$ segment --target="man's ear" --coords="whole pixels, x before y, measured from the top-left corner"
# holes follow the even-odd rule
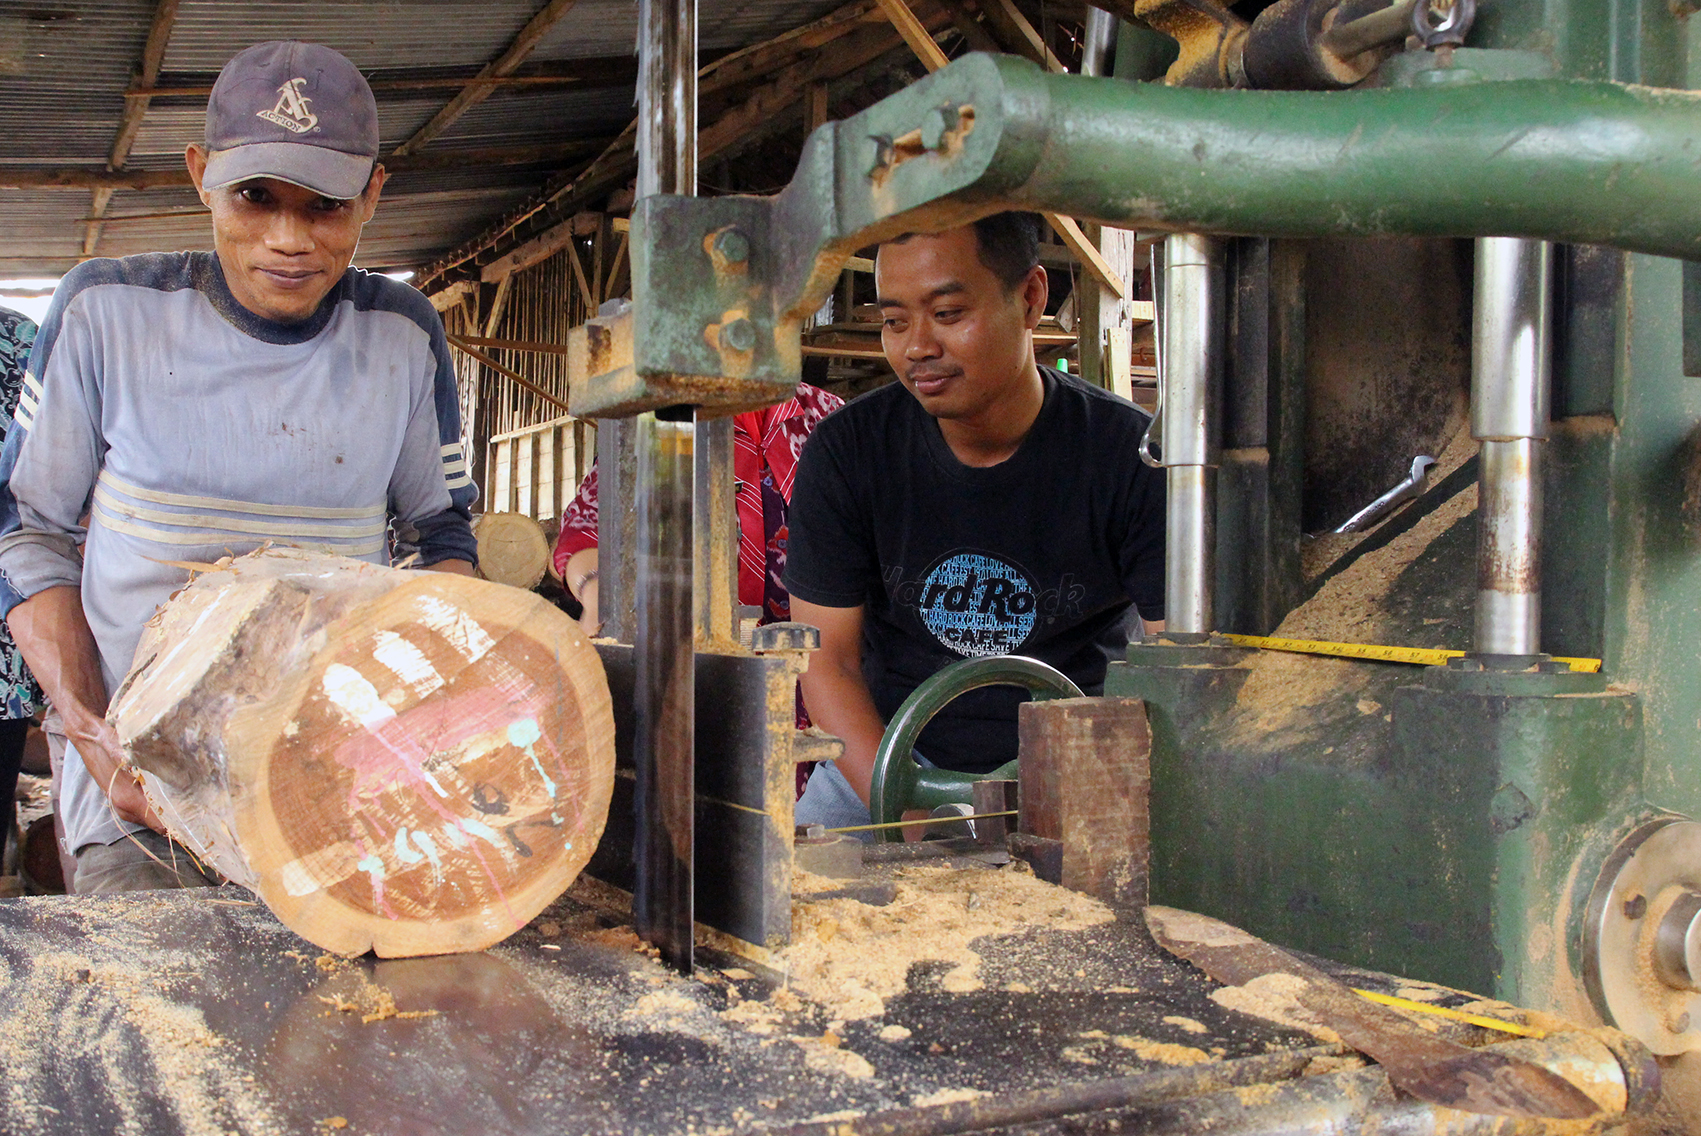
[[[202,144],[192,143],[187,146],[185,153],[186,165],[196,192],[203,204],[212,207],[209,193],[201,188],[209,156],[208,152]]]
[[[1030,330],[1035,329],[1043,316],[1049,296],[1049,284],[1047,272],[1043,266],[1036,264],[1028,273],[1021,283],[1020,290],[1024,306],[1025,325]]]
[[[363,225],[371,219],[375,212],[382,189],[388,174],[382,164],[375,164],[366,187],[361,196],[361,221]]]

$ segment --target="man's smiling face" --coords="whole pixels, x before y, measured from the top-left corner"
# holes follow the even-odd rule
[[[1046,301],[1045,270],[1036,267],[1015,287],[1008,286],[981,260],[976,230],[968,225],[935,235],[917,235],[879,247],[876,265],[876,284],[883,323],[882,340],[886,357],[901,381],[929,414],[942,419],[975,419],[989,412],[1014,391],[1034,364],[1028,333],[1037,323]]]
[[[271,321],[298,323],[311,316],[351,263],[364,223],[373,216],[384,179],[383,167],[376,167],[363,195],[342,201],[276,178],[254,178],[211,190],[199,189],[207,157],[201,147],[190,147],[189,166],[202,199],[212,212],[215,250],[233,296],[246,309]]]

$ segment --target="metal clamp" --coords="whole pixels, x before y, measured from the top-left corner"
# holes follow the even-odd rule
[[[1411,20],[1414,35],[1426,49],[1433,50],[1443,46],[1461,46],[1473,24],[1476,12],[1476,0],[1422,0],[1412,9]]]
[[[776,622],[755,627],[752,632],[751,648],[756,654],[784,650],[812,651],[820,649],[821,635],[819,628],[799,622]]]

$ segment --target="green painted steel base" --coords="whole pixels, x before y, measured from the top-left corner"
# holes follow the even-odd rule
[[[1187,649],[1133,647],[1107,677],[1106,694],[1146,699],[1152,730],[1152,902],[1207,912],[1282,944],[1415,978],[1480,990],[1529,1005],[1576,1006],[1581,913],[1600,863],[1640,813],[1642,709],[1637,695],[1609,690],[1600,675],[1518,674],[1328,661],[1330,690],[1308,707],[1302,681],[1252,688],[1259,656],[1231,664],[1187,657]],[[1284,696],[1300,700],[1300,713],[1285,713]]]

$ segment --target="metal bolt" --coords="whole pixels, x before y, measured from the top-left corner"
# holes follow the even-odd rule
[[[1674,989],[1687,990],[1701,989],[1701,893],[1687,889],[1675,901],[1662,917],[1656,932],[1653,953],[1654,971],[1663,982]]]
[[[814,626],[797,622],[777,622],[756,627],[752,634],[752,649],[757,652],[781,650],[815,650],[820,648],[820,630]]]
[[[715,251],[729,263],[742,263],[748,260],[750,253],[750,244],[748,238],[738,228],[728,228],[718,234],[714,243]]]
[[[954,108],[934,108],[926,114],[920,128],[921,145],[928,150],[938,150],[943,147],[947,134],[956,127],[958,116]]]
[[[722,348],[729,351],[746,352],[754,350],[757,340],[757,332],[755,326],[749,319],[740,317],[726,323],[720,328],[719,341]]]

